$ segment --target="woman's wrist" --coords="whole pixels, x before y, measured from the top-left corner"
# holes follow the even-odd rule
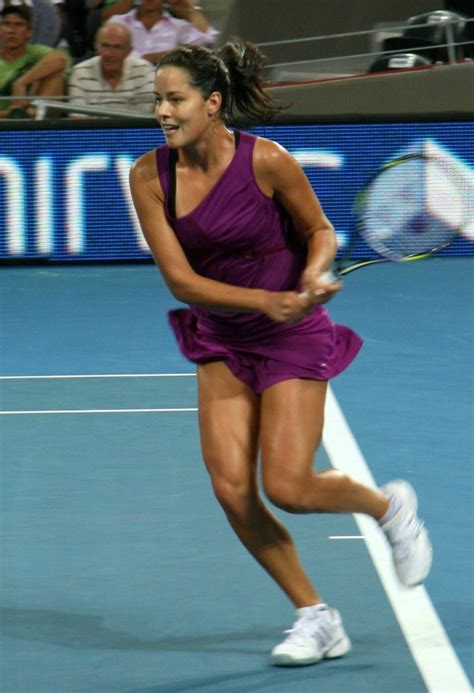
[[[268,298],[271,292],[263,289],[254,289],[255,295],[255,305],[251,307],[256,311],[262,313],[266,313],[266,310]]]

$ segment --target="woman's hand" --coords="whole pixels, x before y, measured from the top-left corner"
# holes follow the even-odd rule
[[[322,304],[328,301],[343,288],[342,284],[334,278],[330,271],[322,271],[313,267],[309,267],[304,270],[301,280],[302,292],[312,304],[313,305]]]
[[[262,312],[268,317],[276,322],[294,324],[300,322],[304,317],[310,313],[315,303],[309,295],[299,293],[290,291],[284,292],[265,292],[265,297]]]

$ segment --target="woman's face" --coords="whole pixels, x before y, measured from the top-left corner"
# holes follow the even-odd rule
[[[155,80],[155,89],[157,100],[155,110],[155,115],[163,130],[168,146],[174,148],[181,147],[196,143],[208,129],[213,121],[212,117],[218,110],[216,105],[219,95],[215,93],[205,100],[201,92],[191,85],[191,78],[188,72],[184,69],[172,66],[166,66],[158,70]]]

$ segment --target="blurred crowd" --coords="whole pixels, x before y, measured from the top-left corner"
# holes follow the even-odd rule
[[[179,46],[197,44],[212,45],[220,34],[209,22],[203,8],[193,0],[69,0],[0,0],[0,118],[34,118],[36,114],[34,99],[40,97],[52,103],[58,102],[58,109],[51,106],[48,116],[88,117],[94,114],[88,112],[92,107],[99,116],[99,109],[104,109],[104,114],[115,111],[152,114],[154,105],[153,86],[155,66],[164,53]],[[78,112],[60,110],[59,103],[65,101]]]
[[[121,114],[151,116],[154,109],[153,81],[156,64],[164,53],[180,46],[196,44],[212,45],[218,40],[219,32],[210,22],[199,0],[0,0],[0,119],[47,117],[83,118]],[[474,60],[474,0],[446,0],[444,10],[438,10],[407,18],[404,30],[381,40],[380,50],[367,69],[368,73],[412,68],[416,69],[448,62]]]

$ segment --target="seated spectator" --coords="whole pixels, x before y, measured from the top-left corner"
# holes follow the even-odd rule
[[[32,32],[31,36],[29,40],[31,44],[39,44],[52,47],[56,47],[59,41],[61,33],[61,15],[56,0],[0,0],[0,13],[6,6],[21,5],[25,5],[31,8],[32,16],[32,20],[31,24]]]
[[[182,45],[212,44],[218,36],[218,31],[210,25],[201,8],[194,4],[193,0],[174,0],[168,3],[173,14],[163,9],[163,0],[139,0],[138,7],[123,14],[115,14],[110,18],[109,22],[121,23],[130,28],[134,48],[133,53],[156,65],[163,53]],[[122,12],[127,3],[130,8],[133,4],[133,0],[120,0],[115,4],[111,6],[111,10],[119,8]]]
[[[31,96],[55,97],[65,95],[65,71],[68,66],[68,59],[63,52],[40,44],[30,44],[29,40],[32,33],[32,18],[31,9],[24,5],[6,5],[1,13],[0,36],[1,40],[0,53],[0,97],[27,97],[23,99],[0,99],[0,118],[19,117],[34,117],[34,109],[29,105]]]
[[[130,55],[131,47],[131,37],[128,28],[124,25],[109,23],[99,29],[96,39],[96,56],[79,63],[73,67],[69,80],[69,90],[70,104],[76,106],[97,106],[111,108],[134,110],[144,114],[148,113],[151,115],[154,109],[154,68],[150,62]]]

